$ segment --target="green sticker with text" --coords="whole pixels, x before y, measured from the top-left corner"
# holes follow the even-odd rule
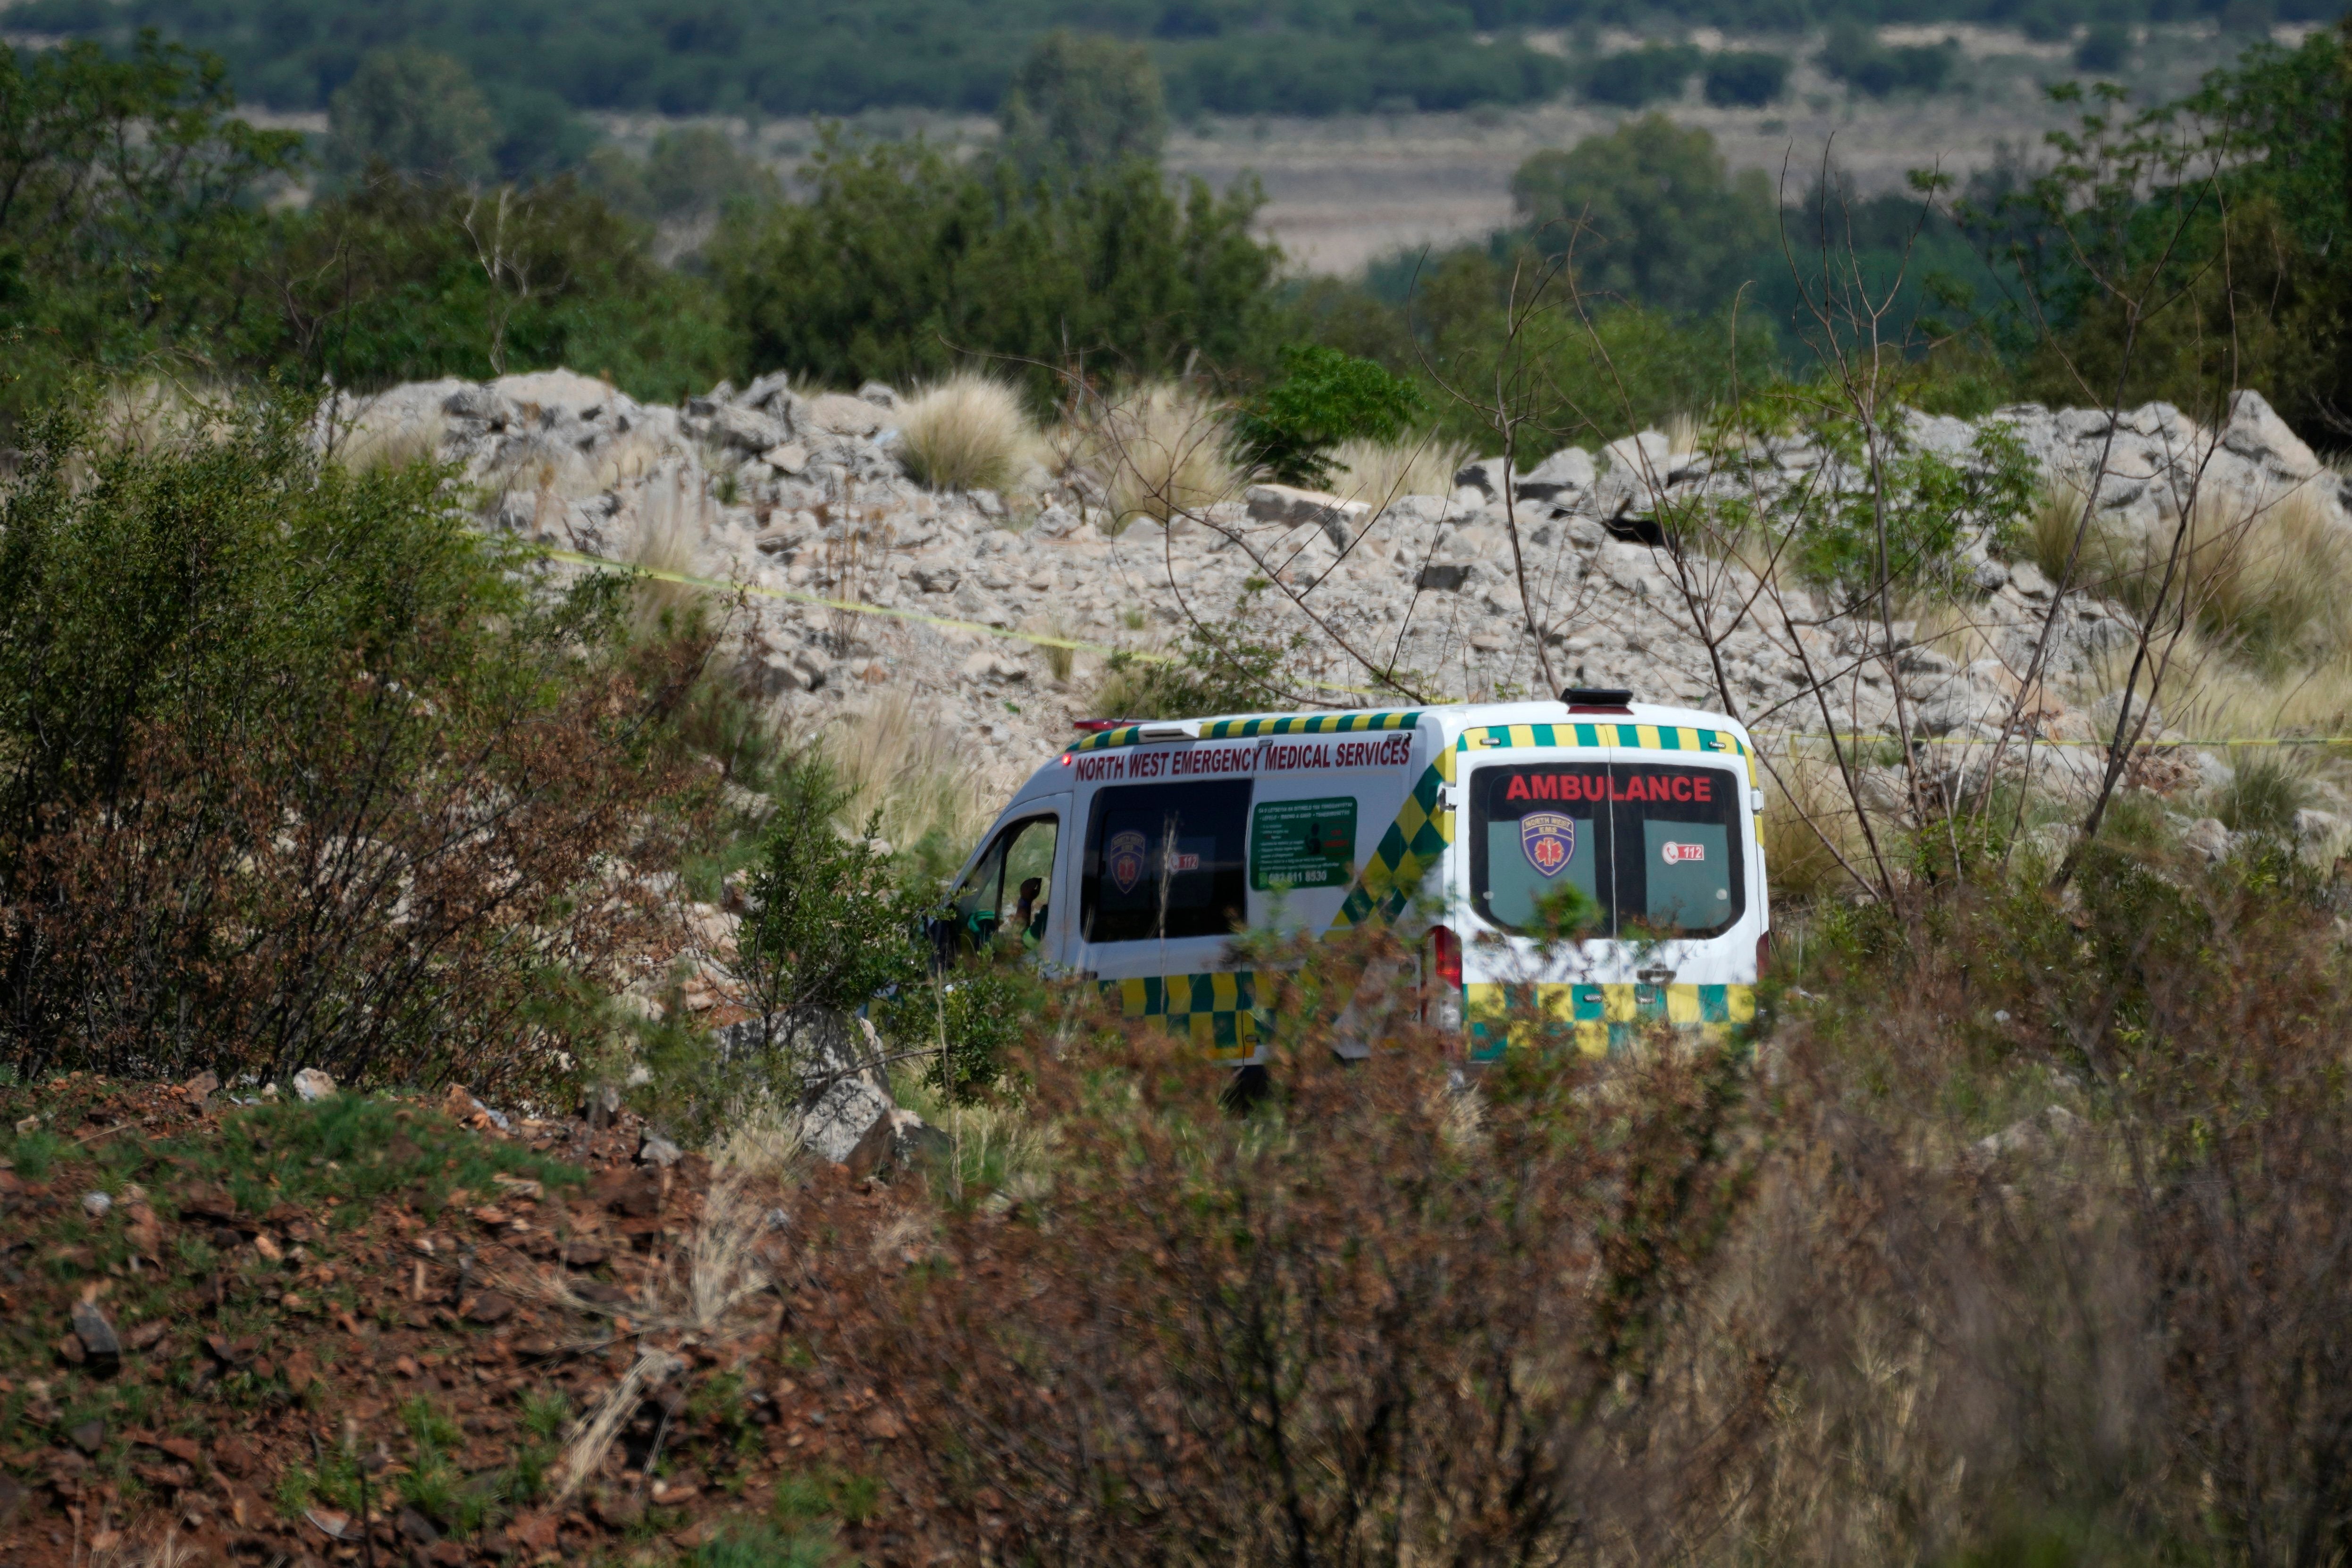
[[[1255,808],[1249,858],[1251,888],[1257,891],[1344,886],[1351,878],[1354,862],[1357,800],[1351,796],[1300,800],[1261,802]]]

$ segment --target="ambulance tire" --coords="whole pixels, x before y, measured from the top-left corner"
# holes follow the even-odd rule
[[[1231,1081],[1220,1097],[1220,1106],[1231,1114],[1244,1114],[1270,1098],[1274,1091],[1270,1078],[1264,1065],[1247,1064],[1235,1070]]]

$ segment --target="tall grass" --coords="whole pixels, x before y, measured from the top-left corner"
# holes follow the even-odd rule
[[[2305,485],[2278,497],[2250,497],[2212,489],[2196,498],[2168,581],[2167,564],[2174,547],[2174,529],[2159,524],[2145,539],[2126,541],[2104,531],[2094,538],[2100,586],[2145,618],[2184,614],[2208,638],[2268,670],[2352,651],[2352,539],[2328,515],[2316,493]]]
[[[1796,751],[1778,758],[1768,774],[1761,840],[1774,899],[1811,904],[1853,889],[1856,884],[1847,866],[1867,874],[1868,849],[1861,820],[1832,759]]]
[[[849,796],[836,825],[846,831],[862,831],[869,815],[880,812],[880,834],[897,849],[912,851],[924,871],[953,871],[986,826],[993,809],[983,768],[971,754],[955,727],[901,691],[893,691],[843,716],[823,733],[818,743]]]
[[[1032,455],[1038,440],[1015,388],[985,375],[966,371],[921,389],[902,412],[898,421],[901,449],[912,476],[935,490],[1004,489]]]
[[[1335,474],[1333,490],[1345,499],[1362,501],[1377,510],[1402,496],[1451,497],[1454,476],[1475,453],[1466,442],[1449,440],[1433,432],[1389,443],[1353,439],[1342,443],[1331,453]]]
[[[1055,436],[1054,444],[1063,466],[1087,471],[1104,489],[1113,533],[1139,517],[1165,522],[1172,517],[1198,510],[1239,494],[1244,476],[1230,458],[1230,430],[1225,410],[1197,390],[1182,383],[1157,382],[1134,388],[1116,397],[1083,405]]]

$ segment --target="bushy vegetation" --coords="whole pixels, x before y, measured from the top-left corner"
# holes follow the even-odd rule
[[[2138,829],[2100,844],[2064,898],[1983,858],[1964,882],[1822,918],[1802,966],[1784,956],[1765,1034],[1753,1041],[1581,1057],[1534,1007],[1512,1014],[1513,1053],[1465,1087],[1443,1041],[1418,1032],[1412,990],[1379,980],[1408,956],[1379,935],[1262,954],[1277,1092],[1246,1116],[1213,1108],[1223,1067],[1072,1003],[1035,1015],[1016,1113],[1045,1135],[988,1188],[907,1186],[887,1218],[862,1198],[826,1202],[824,1327],[910,1427],[884,1458],[901,1495],[930,1497],[1025,1553],[1143,1562],[1181,1553],[1258,1563],[1353,1554],[1380,1541],[1463,1562],[1680,1557],[1698,1561],[2270,1561],[2291,1537],[2332,1552],[2343,1535],[2336,1467],[2309,1436],[2340,1422],[2352,1332],[2342,1260],[2352,1113],[2336,1066],[2348,968],[2330,920],[2343,887],[2273,854],[2199,871]],[[1332,1042],[1369,1018],[1389,1049],[1368,1063],[1336,1062]]]
[[[23,1076],[78,1066],[148,1075],[281,1078],[300,1066],[433,1083],[453,1076],[512,1092],[553,1079],[594,1018],[556,1003],[576,988],[609,984],[651,913],[626,885],[608,885],[615,854],[671,861],[689,816],[688,791],[658,733],[700,653],[688,644],[645,662],[627,657],[612,583],[552,592],[528,565],[474,531],[429,466],[350,475],[311,455],[298,407],[205,409],[146,444],[109,444],[62,414],[37,424],[0,500],[0,666],[11,696],[0,719],[0,1046]]]
[[[2053,402],[2116,398],[2126,405],[2159,398],[2206,418],[2219,413],[2231,389],[2255,385],[2299,429],[2340,432],[2352,399],[2344,336],[2352,272],[2339,238],[2352,220],[2352,186],[2347,186],[2343,69],[2352,41],[2341,27],[2315,34],[2294,51],[2259,42],[2184,102],[2134,111],[2114,88],[2060,89],[2060,99],[2083,107],[2077,130],[2053,141],[2055,162],[2040,179],[1961,204],[1958,213],[1988,252],[2016,271],[2025,286],[2016,302],[1985,310],[1987,332],[2021,364],[2024,390]]]
[[[1322,346],[1288,346],[1282,351],[1280,374],[1239,411],[1233,434],[1243,458],[1285,483],[1319,487],[1328,483],[1332,474],[1331,452],[1347,440],[1393,443],[1423,408],[1412,383],[1372,363]]]
[[[900,382],[945,373],[964,356],[985,351],[1025,363],[1037,398],[1050,404],[1061,390],[1055,366],[1098,362],[1107,372],[1137,376],[1181,368],[1195,353],[1223,362],[1244,356],[1256,341],[1270,299],[1275,255],[1248,233],[1258,198],[1248,187],[1217,196],[1200,180],[1172,192],[1155,165],[1135,160],[1030,183],[1010,162],[964,163],[921,141],[860,146],[831,132],[807,170],[814,189],[807,203],[738,213],[710,251],[729,316],[747,360],[764,366],[786,365],[838,384],[870,376]]]

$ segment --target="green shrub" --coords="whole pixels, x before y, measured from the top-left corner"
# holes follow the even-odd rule
[[[1328,347],[1294,344],[1280,350],[1281,376],[1244,405],[1234,421],[1234,442],[1244,461],[1265,468],[1278,482],[1316,488],[1327,487],[1331,478],[1330,451],[1349,440],[1394,442],[1424,408],[1413,384],[1375,364]]]
[[[1591,101],[1622,108],[1643,108],[1654,102],[1680,97],[1691,74],[1700,67],[1701,52],[1692,46],[1654,44],[1592,60],[1582,74],[1582,95]]]
[[[530,561],[472,531],[429,467],[347,473],[310,453],[299,408],[208,410],[211,428],[140,447],[101,447],[62,415],[37,427],[0,516],[0,1046],[27,1080],[67,1066],[184,1078],[200,1068],[283,1081],[297,1066],[320,1064],[342,1079],[466,1080],[484,1093],[551,1078],[572,1025],[545,1006],[562,982],[643,933],[631,900],[576,897],[618,852],[672,858],[684,794],[677,759],[651,748],[671,685],[626,673],[617,650],[621,586],[609,580],[544,591]]]
[[[773,791],[777,805],[747,890],[749,904],[739,936],[744,978],[763,1015],[810,1008],[851,1010],[919,973],[922,960],[915,938],[927,906],[924,894],[899,885],[892,862],[871,839],[879,819],[868,823],[864,835],[843,835],[833,821],[851,798],[822,755],[813,750],[799,755],[783,770]]]
[[[1946,85],[1958,58],[1958,49],[1949,42],[1930,46],[1888,47],[1879,44],[1871,29],[1857,22],[1843,21],[1832,27],[1817,59],[1826,73],[1869,96],[1882,98],[1897,91],[1935,92]]]
[[[1285,633],[1267,625],[1255,606],[1265,584],[1244,589],[1230,617],[1220,622],[1199,622],[1190,628],[1175,659],[1148,659],[1124,650],[1112,654],[1093,701],[1093,710],[1111,718],[1186,718],[1307,706],[1319,701],[1301,678],[1300,664],[1309,644],[1304,632]]]
[[[2309,805],[2313,792],[2308,774],[2284,747],[2233,749],[2229,779],[2216,793],[2214,814],[2231,830],[2284,835],[2292,832],[2295,813]]]
[[[1704,92],[1708,104],[1717,107],[1764,107],[1780,99],[1784,93],[1791,62],[1783,55],[1753,51],[1727,51],[1707,56],[1704,77]]]

